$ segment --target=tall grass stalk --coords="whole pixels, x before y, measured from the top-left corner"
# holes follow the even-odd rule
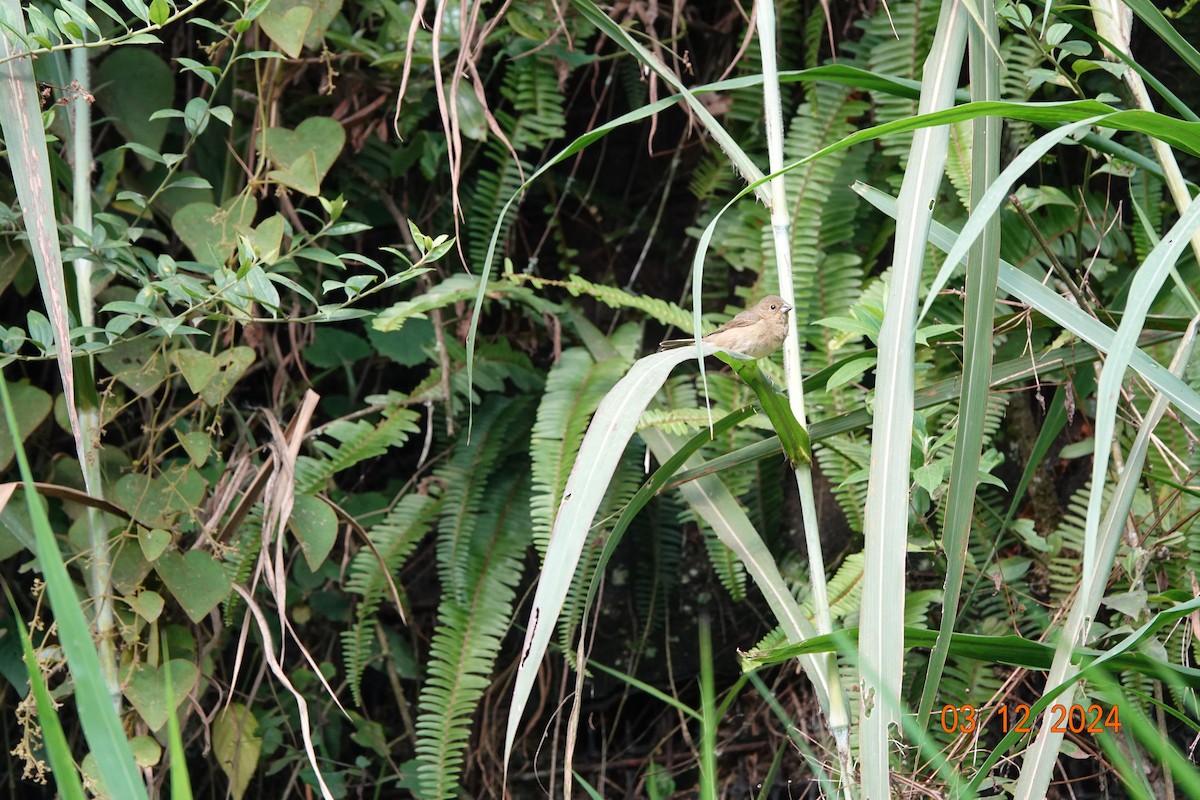
[[[1115,445],[1115,425],[1122,383],[1151,304],[1193,232],[1200,228],[1200,204],[1193,203],[1149,256],[1134,276],[1127,303],[1112,347],[1102,369],[1097,392],[1092,481],[1085,529],[1083,569],[1080,588],[1058,640],[1054,663],[1047,678],[1046,687],[1056,687],[1075,676],[1080,668],[1071,659],[1071,651],[1085,642],[1100,603],[1141,474],[1155,424],[1166,410],[1167,400],[1161,393],[1156,396],[1119,473],[1117,483],[1101,520],[1110,451]],[[1064,738],[1049,725],[1040,725],[1036,739],[1025,755],[1015,795],[1016,800],[1030,800],[1044,796]],[[1171,371],[1179,376],[1189,360],[1198,322],[1192,321],[1176,354]],[[1057,701],[1069,708],[1075,692],[1072,684]]]
[[[38,494],[19,433],[6,379],[0,374],[0,401],[12,436],[27,507],[34,528],[37,560],[45,583],[59,638],[74,685],[74,701],[84,735],[96,761],[100,776],[112,797],[133,800],[146,800],[146,789],[139,777],[130,746],[103,677],[103,672],[90,629],[80,606],[73,581],[68,573],[48,518],[46,509]]]
[[[860,629],[860,755],[862,796],[868,800],[884,800],[890,797],[891,739],[900,733],[901,709],[896,706],[902,693],[904,603],[909,514],[910,460],[914,411],[914,357],[918,294],[933,206],[939,193],[948,147],[949,131],[945,125],[917,130],[914,136],[900,193],[894,261],[880,336],[881,351],[876,374],[876,393],[869,478],[864,518],[865,550],[864,584]],[[919,113],[926,114],[953,106],[966,38],[967,12],[961,3],[949,0],[943,3],[932,48],[924,64]]]
[[[85,512],[89,546],[87,582],[91,602],[93,623],[102,665],[114,705],[119,711],[121,700],[114,645],[110,542],[103,512],[89,505]],[[69,105],[72,155],[72,224],[85,233],[93,230],[92,184],[93,156],[92,152],[89,53],[87,49],[81,48],[70,51],[71,82],[78,87]],[[92,497],[103,499],[99,457],[101,430],[100,412],[94,386],[82,384],[94,375],[92,356],[81,356],[77,363],[84,368],[76,374],[80,381],[74,399],[79,419],[80,439],[79,459],[85,486]],[[96,264],[90,257],[80,257],[73,261],[79,324],[84,327],[92,327],[95,321],[92,278]],[[74,4],[86,12],[86,0],[80,0]],[[76,236],[73,244],[81,247],[88,244]]]
[[[784,130],[777,58],[777,32],[774,0],[765,0],[757,5],[757,25],[763,73],[764,114],[770,172],[774,174],[769,183],[771,223],[780,294],[792,307],[797,307],[793,284],[790,216],[787,202],[786,175],[781,171],[784,166]],[[824,635],[832,630],[824,561],[821,543],[810,459],[792,464],[799,498],[807,554],[811,601],[817,632]],[[828,723],[836,741],[845,781],[850,781],[852,763],[849,746],[849,717],[845,693],[840,684],[836,654],[832,652],[816,660],[815,668],[823,673],[822,680],[829,688]],[[807,428],[800,346],[796,314],[790,314],[784,348],[785,381],[791,410],[801,428]]]
[[[972,246],[967,259],[964,335],[963,390],[959,406],[959,418],[950,468],[943,541],[947,562],[941,628],[937,645],[931,653],[917,717],[918,726],[930,716],[938,690],[958,612],[981,457],[991,380],[994,312],[999,268],[1000,220],[993,215],[979,240]],[[969,57],[972,101],[1000,100],[999,58],[989,43],[998,39],[993,0],[980,0],[977,19],[968,27]],[[1001,119],[991,116],[974,118],[971,129],[971,209],[977,208],[987,188],[995,181],[999,171]]]

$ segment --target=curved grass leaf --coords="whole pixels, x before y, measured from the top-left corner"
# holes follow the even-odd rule
[[[132,752],[106,684],[99,656],[72,581],[67,571],[45,509],[37,495],[23,446],[18,437],[14,439],[14,446],[24,487],[28,512],[33,524],[39,564],[46,583],[46,589],[70,672],[75,684],[75,702],[85,737],[95,758],[104,784],[115,797],[143,800],[147,797],[146,789],[138,774]],[[0,394],[10,432],[19,431],[9,396],[7,379],[0,375]]]
[[[586,538],[610,480],[641,415],[675,366],[693,357],[690,347],[650,355],[637,361],[600,404],[585,435],[563,493],[532,607],[515,680],[505,742],[506,766],[519,723],[533,687],[533,683],[574,576]],[[813,634],[812,628],[785,587],[769,553],[731,494],[719,480],[689,484],[684,490],[686,499],[746,564],[785,630],[797,640]],[[648,429],[640,433],[660,462],[668,462],[678,446],[662,432]],[[719,349],[703,341],[699,347],[706,354],[717,353]],[[816,684],[822,699],[829,697],[827,688]]]
[[[1108,354],[1114,345],[1117,333],[1107,326],[1035,279],[1005,261],[1001,261],[998,283],[1002,290],[1019,299],[1102,353]],[[1162,393],[1180,410],[1196,421],[1200,423],[1200,394],[1145,353],[1135,347],[1129,357],[1129,366],[1139,372],[1154,389]],[[888,195],[866,184],[856,183],[853,188],[873,205],[890,216],[895,216],[896,201]],[[947,253],[955,241],[956,234],[946,226],[934,222],[930,231],[929,242]]]

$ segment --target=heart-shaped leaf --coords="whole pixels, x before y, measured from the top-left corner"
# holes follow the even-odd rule
[[[142,768],[149,768],[160,762],[162,751],[161,745],[151,736],[138,736],[130,739],[130,746],[137,764]]]
[[[194,549],[185,555],[177,552],[166,553],[156,561],[155,569],[167,587],[191,620],[197,624],[227,596],[230,590],[231,582],[221,565],[208,553]]]
[[[127,140],[158,152],[168,130],[168,119],[150,119],[155,111],[172,107],[175,93],[174,77],[170,67],[148,48],[124,47],[114,49],[100,65],[94,77],[96,100],[117,129]]]
[[[138,537],[139,544],[147,561],[153,562],[162,554],[171,542],[171,536],[169,532],[160,528],[149,529],[139,526]]]
[[[152,569],[152,565],[146,559],[139,544],[123,537],[117,537],[115,547],[115,553],[112,564],[112,582],[115,589],[124,595],[130,595],[138,591],[142,582]]]
[[[207,433],[196,431],[185,433],[176,430],[176,436],[195,467],[201,467],[205,464],[211,451],[211,438]]]
[[[180,369],[189,387],[194,394],[198,394],[211,380],[215,376],[217,369],[216,358],[202,351],[190,349],[176,350],[172,355],[172,359]]]
[[[175,352],[174,361],[179,367],[190,389],[197,394],[210,406],[220,405],[236,383],[254,361],[254,350],[246,346],[238,346],[214,356],[196,350],[180,350]]]
[[[149,622],[153,622],[157,620],[165,606],[165,602],[160,594],[154,591],[146,590],[133,597],[127,597],[126,600],[130,606],[137,614]]]
[[[299,542],[310,571],[316,572],[327,557],[336,539],[337,529],[337,516],[328,503],[314,496],[298,495],[294,498],[294,505],[288,526]]]
[[[345,141],[345,133],[340,123],[330,117],[312,117],[303,121],[294,131],[283,128],[269,128],[260,142],[271,159],[279,168],[268,172],[268,177],[290,188],[310,196],[319,196],[321,182],[343,148]]]
[[[279,46],[281,50],[292,58],[297,58],[300,54],[307,33],[313,18],[312,10],[302,6],[296,6],[285,10],[281,9],[273,13],[262,13],[259,21],[264,32]],[[267,11],[271,10],[269,5]]]
[[[237,242],[236,226],[251,226],[257,210],[257,201],[251,196],[240,195],[227,201],[219,208],[210,203],[198,202],[186,205],[173,216],[171,223],[175,232],[192,253],[197,261],[214,266],[222,266],[234,252]]]
[[[136,473],[126,475],[119,480],[113,492],[113,501],[138,522],[147,528],[169,528],[173,526],[181,513],[191,515],[199,505],[207,485],[205,479],[189,465],[183,467],[176,465],[165,470],[157,477]]]
[[[162,668],[142,663],[135,666],[124,685],[123,694],[152,730],[159,730],[166,722],[170,711],[177,708],[195,687],[199,674],[197,667],[191,661],[176,659],[169,662],[173,698],[169,706],[166,688],[166,677]]]
[[[117,343],[108,351],[100,353],[98,357],[101,364],[120,382],[132,390],[140,397],[145,397],[153,393],[166,378],[168,364],[162,347],[164,339],[137,338]]]
[[[200,393],[203,400],[210,406],[218,406],[222,402],[236,383],[254,361],[254,352],[252,348],[245,346],[238,346],[216,356],[217,373]]]
[[[341,8],[343,0],[273,0],[257,19],[266,35],[292,58],[299,57],[302,45],[314,50],[320,47],[327,29]]]
[[[48,415],[53,405],[52,397],[42,389],[32,386],[26,380],[10,386],[12,406],[17,422],[20,440],[24,442],[40,425]],[[0,469],[7,467],[15,454],[12,437],[6,419],[0,419]]]

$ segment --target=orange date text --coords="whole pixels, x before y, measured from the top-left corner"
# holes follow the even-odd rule
[[[942,730],[947,733],[974,733],[983,725],[991,725],[998,721],[1000,732],[1006,734],[1013,730],[1019,733],[1033,733],[1034,722],[1031,718],[1031,707],[1025,704],[1018,704],[1011,709],[1006,705],[999,706],[984,720],[985,709],[967,705],[959,706],[947,705],[941,710],[940,721]],[[1115,733],[1120,731],[1119,706],[1114,706],[1106,710],[1098,704],[1087,705],[1073,704],[1069,706],[1054,704],[1048,708],[1042,722],[1051,726],[1051,733],[1099,733],[1109,730]]]

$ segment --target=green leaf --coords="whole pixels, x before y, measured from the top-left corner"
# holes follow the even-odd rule
[[[195,512],[203,496],[207,485],[203,476],[192,467],[175,465],[168,468],[156,477],[141,473],[133,473],[123,476],[113,489],[113,501],[139,523],[150,529],[172,527],[180,515],[189,516]]]
[[[913,478],[916,484],[924,489],[931,494],[942,484],[945,473],[945,466],[939,463],[934,463],[921,466],[914,471]]]
[[[202,398],[207,405],[214,407],[220,405],[233,387],[254,361],[254,350],[247,346],[239,346],[223,352],[214,357],[197,350],[179,350],[174,352],[173,359],[180,368],[191,390]]]
[[[150,21],[156,25],[162,25],[170,18],[170,7],[165,0],[152,0],[149,10]]]
[[[755,392],[763,409],[780,439],[786,456],[792,464],[811,463],[811,443],[807,432],[796,419],[787,400],[770,384],[755,360],[737,359],[723,351],[715,353],[717,358],[731,366],[741,379],[747,383]]]
[[[188,660],[177,659],[170,661],[172,692],[169,698],[162,668],[143,663],[137,664],[125,681],[123,693],[126,698],[147,724],[150,729],[156,731],[163,727],[171,710],[178,707],[192,691],[199,677],[199,672],[195,664]]]
[[[139,526],[138,535],[138,542],[144,556],[148,562],[156,561],[171,543],[171,536],[169,532],[160,528],[148,528]]]
[[[340,123],[330,117],[310,117],[302,122],[294,131],[283,128],[269,128],[258,141],[277,168],[268,172],[268,176],[280,183],[310,196],[319,196],[321,182],[340,153],[345,143],[345,133]]]
[[[266,35],[292,58],[299,57],[302,47],[316,49],[320,47],[327,29],[342,7],[342,0],[273,0],[259,11],[258,21]]]
[[[165,601],[159,593],[149,590],[145,590],[132,597],[126,597],[125,600],[136,613],[148,622],[155,622],[159,617],[165,606]]]
[[[205,81],[211,88],[216,89],[217,85],[217,78],[220,74],[221,70],[215,66],[203,64],[193,59],[184,57],[178,57],[174,60],[185,68],[184,70],[193,74]]]
[[[131,749],[139,767],[146,769],[153,767],[161,761],[162,753],[162,746],[151,736],[137,736],[130,740]]]
[[[38,428],[49,414],[53,404],[51,396],[42,389],[32,386],[26,380],[10,386],[10,391],[18,426],[18,439],[23,442]],[[0,417],[0,469],[7,468],[14,456],[13,437],[9,429],[5,418]]]
[[[213,753],[230,782],[229,793],[235,800],[242,799],[257,768],[263,745],[258,723],[253,712],[243,704],[231,703],[220,711],[213,722],[212,731],[212,741]]]
[[[311,571],[315,573],[324,562],[335,543],[338,525],[336,514],[326,501],[310,495],[297,495],[294,499],[292,514],[288,522],[288,527],[299,542],[306,561]]]
[[[210,107],[209,113],[214,117],[225,123],[228,126],[232,127],[233,121],[233,113],[231,107],[224,105],[219,105]]]
[[[150,118],[155,111],[172,108],[175,92],[175,86],[171,68],[166,62],[147,48],[120,47],[105,58],[96,71],[96,100],[117,129],[139,156],[156,162],[162,158],[158,155],[168,128],[167,120]],[[138,91],[129,91],[130,86],[136,86]]]
[[[71,19],[75,22],[78,27],[86,30],[98,38],[102,35],[97,25],[84,10],[83,7],[72,2],[63,2],[61,7]]]
[[[371,356],[373,350],[363,338],[347,331],[323,326],[317,329],[314,342],[303,350],[303,356],[308,363],[319,368],[327,368],[350,364]]]
[[[17,460],[24,489],[26,506],[36,539],[38,565],[45,580],[46,591],[70,674],[74,681],[74,703],[84,735],[98,763],[102,779],[118,796],[132,800],[146,800],[145,784],[139,778],[127,738],[113,704],[113,697],[105,679],[106,674],[82,608],[76,586],[67,570],[45,507],[37,496],[31,471],[23,450],[17,446]],[[10,431],[18,429],[6,380],[0,374],[0,395]],[[61,729],[48,731],[50,746],[61,753]],[[15,24],[4,5],[0,4],[0,20]]]
[[[191,136],[198,136],[207,128],[209,117],[209,104],[206,98],[199,97],[192,97],[185,106],[183,114],[185,128]]]
[[[267,265],[273,265],[279,260],[283,233],[284,233],[285,221],[281,214],[275,214],[260,223],[248,236],[258,258]]]
[[[99,354],[98,359],[101,364],[115,379],[132,390],[140,397],[147,397],[154,393],[166,378],[168,364],[161,340],[146,338],[134,338],[115,344],[110,351]]]
[[[194,549],[185,555],[178,552],[165,553],[155,564],[156,571],[190,619],[195,623],[199,623],[229,594],[231,582],[221,565],[209,553]]]
[[[829,378],[825,387],[827,392],[856,380],[876,364],[876,355],[871,355],[855,358],[840,366]]]
[[[212,379],[216,374],[217,367],[215,357],[198,350],[181,350],[173,353],[172,359],[179,367],[189,387],[194,394],[198,394]]]
[[[212,449],[210,434],[200,431],[195,431],[184,433],[176,429],[176,435],[181,445],[187,453],[193,465],[201,468],[207,461]]]
[[[183,207],[171,219],[172,228],[198,261],[214,266],[222,266],[233,253],[237,242],[236,226],[249,227],[257,211],[257,202],[252,196],[237,196],[227,201],[219,208],[211,203],[203,202],[192,203]]]

